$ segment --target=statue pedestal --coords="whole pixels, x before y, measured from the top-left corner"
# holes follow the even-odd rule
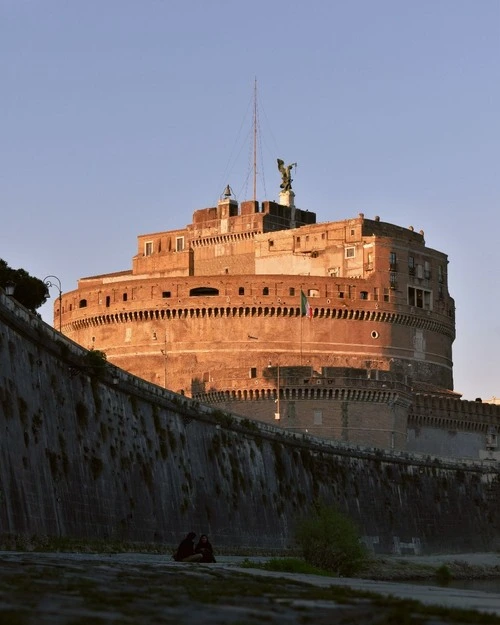
[[[279,203],[284,206],[289,206],[287,207],[295,208],[294,201],[295,196],[294,191],[290,190],[288,191],[281,191],[279,197]]]

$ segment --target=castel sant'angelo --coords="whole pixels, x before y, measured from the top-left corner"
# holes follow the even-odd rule
[[[278,161],[281,178],[279,202],[235,201],[229,186],[216,206],[194,211],[192,222],[183,229],[138,236],[138,244],[131,270],[82,278],[76,290],[63,294],[60,318],[58,299],[53,310],[56,324],[61,319],[63,333],[86,348],[104,350],[110,362],[153,383],[232,412],[284,428],[353,443],[397,449],[425,449],[440,437],[419,441],[419,434],[430,430],[474,435],[461,444],[475,455],[482,449],[492,454],[496,446],[497,406],[464,401],[453,391],[452,346],[455,336],[455,305],[448,289],[448,259],[445,253],[426,247],[424,232],[384,222],[377,216],[368,218],[363,214],[345,220],[319,223],[313,211],[296,208],[290,166]]]

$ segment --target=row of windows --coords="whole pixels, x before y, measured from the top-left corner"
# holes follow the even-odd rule
[[[184,236],[178,236],[175,240],[175,252],[182,252],[185,248],[185,240]],[[154,250],[154,241],[146,241],[144,244],[144,255],[149,256],[153,254]]]
[[[408,304],[415,307],[427,309],[432,309],[432,291],[425,289],[408,286]],[[216,289],[199,287],[190,291],[190,296],[218,296],[220,292]],[[365,290],[359,291],[359,299],[364,300],[372,299],[374,301],[379,301],[380,297],[380,288],[374,287],[372,293]],[[336,295],[340,299],[346,298],[351,299],[355,298],[356,293],[354,287],[348,287],[348,291],[339,290]],[[384,288],[382,293],[384,302],[390,302],[390,294],[389,289]],[[171,298],[172,294],[171,291],[162,291],[162,298]],[[79,303],[79,308],[83,308],[87,307],[87,299],[81,299]],[[107,295],[105,299],[105,304],[107,308],[111,305],[111,296]],[[442,285],[439,285],[438,298],[442,299],[444,295]],[[289,287],[289,296],[295,296],[297,290],[293,287]],[[319,293],[314,290],[309,290],[308,296],[318,297]],[[264,287],[262,291],[263,296],[269,295],[269,287]],[[122,301],[126,302],[128,298],[128,293],[122,293]],[[243,287],[239,287],[239,295],[244,295],[245,291]]]
[[[190,290],[189,297],[205,297],[220,296],[219,290],[211,287],[199,287]],[[344,287],[339,287],[339,289],[335,294],[331,296],[340,299],[356,299],[357,293],[356,287],[348,285]],[[365,290],[359,291],[359,299],[364,300],[368,300],[379,301],[381,293],[379,287],[374,287],[372,292]],[[387,287],[382,290],[383,301],[390,302],[390,291]],[[315,289],[309,289],[307,292],[307,297],[320,297],[319,291]],[[172,291],[162,291],[162,298],[167,299],[172,297]],[[79,302],[79,308],[85,308],[88,304],[87,299],[81,299]],[[289,287],[289,296],[295,296],[299,292],[293,287]],[[262,296],[270,296],[269,287],[263,287],[262,292]],[[111,307],[111,296],[107,295],[105,298],[105,303],[106,307]],[[246,294],[244,287],[239,287],[238,291],[238,295],[242,296]],[[122,302],[128,301],[128,293],[122,293]]]
[[[420,279],[430,279],[432,276],[431,263],[428,261],[424,261],[424,264],[415,264],[415,256],[409,255],[408,258],[408,267],[409,275],[414,276]],[[398,267],[397,256],[395,252],[390,252],[389,261],[390,271],[394,272],[398,271]],[[441,284],[445,282],[445,271],[443,265],[438,265],[437,269],[438,273],[438,282]]]

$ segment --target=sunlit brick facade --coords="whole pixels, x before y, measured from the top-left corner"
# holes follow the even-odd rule
[[[448,256],[425,246],[424,233],[360,215],[351,219],[316,223],[315,213],[271,202],[242,202],[224,197],[216,207],[195,211],[191,225],[179,230],[140,235],[131,270],[79,279],[77,290],[62,295],[63,333],[84,346],[105,351],[111,362],[151,382],[247,416],[319,435],[368,444],[405,448],[408,408],[417,389],[432,389],[435,393],[453,395],[452,344],[455,337],[454,302],[448,291]],[[301,313],[301,291],[306,295],[312,310],[312,319]],[[59,315],[57,302],[53,314]]]

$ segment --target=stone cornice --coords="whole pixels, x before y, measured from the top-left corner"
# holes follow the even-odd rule
[[[64,326],[68,329],[77,330],[105,325],[123,323],[136,323],[181,319],[214,318],[246,318],[272,317],[279,318],[283,317],[292,318],[301,316],[300,307],[275,306],[243,306],[184,306],[164,308],[134,310],[93,315],[72,321]],[[313,307],[313,321],[333,319],[358,321],[368,321],[374,323],[388,323],[409,326],[434,332],[447,336],[453,340],[455,336],[455,330],[453,322],[448,323],[435,319],[432,314],[426,315],[427,311],[422,311],[421,315],[387,311],[349,308],[334,308],[326,306],[322,307]]]

